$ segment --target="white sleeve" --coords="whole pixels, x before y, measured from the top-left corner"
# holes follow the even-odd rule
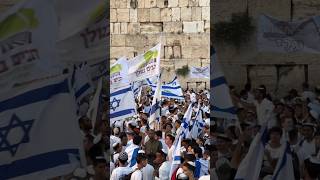
[[[134,172],[131,176],[130,180],[142,180],[142,174],[143,173],[139,172],[139,170],[138,170]]]

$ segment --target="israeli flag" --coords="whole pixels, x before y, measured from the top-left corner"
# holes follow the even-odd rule
[[[189,133],[189,126],[192,114],[192,104],[190,103],[186,112],[185,113],[182,121],[180,134],[177,134],[176,137],[177,140],[177,137],[180,137],[180,135],[184,137],[182,138],[186,138]]]
[[[251,144],[248,152],[245,157],[241,162],[237,171],[235,178],[235,180],[248,180],[259,179],[259,176],[263,160],[264,153],[265,149],[265,145],[267,144],[268,138],[267,127],[263,126],[253,140]]]
[[[155,129],[157,130],[161,128],[159,126],[158,128],[160,117],[160,111],[161,93],[161,75],[159,75],[157,84],[154,95],[151,106],[151,110],[150,114],[149,125],[151,129]]]
[[[0,179],[16,179],[20,180],[43,179],[48,179],[70,173],[80,165],[78,160],[83,147],[78,123],[77,123],[75,99],[70,87],[68,79],[64,77],[53,80],[47,80],[44,82],[36,83],[12,90],[1,95],[0,104]]]
[[[213,117],[231,119],[237,119],[236,110],[235,106],[234,106],[229,92],[229,88],[223,73],[218,63],[217,62],[215,52],[212,57],[212,61],[211,65],[213,66],[213,71],[210,84],[213,95],[211,103],[211,108]]]
[[[86,96],[92,93],[93,93],[93,88],[91,79],[88,74],[88,68],[86,64],[84,63],[78,66],[74,66],[71,82],[73,88],[75,92],[75,94],[76,102],[78,103]]]
[[[295,179],[294,174],[294,172],[292,160],[292,153],[290,148],[290,144],[287,142],[282,144],[282,155],[279,159],[277,163],[277,165],[273,175],[272,180],[292,179]]]
[[[172,155],[173,155],[172,162],[171,161],[171,166],[169,176],[171,180],[174,177],[172,177],[174,172],[178,169],[180,164],[181,164],[181,154],[180,149],[181,151],[181,146],[182,136],[179,136],[177,142],[176,140],[174,146],[175,148]],[[175,179],[175,176],[174,178]]]
[[[97,85],[96,91],[91,102],[90,101],[90,106],[88,111],[87,113],[87,117],[89,117],[92,121],[92,127],[96,128],[95,127],[95,124],[96,126],[97,122],[101,122],[102,118],[102,110],[103,112],[102,105],[102,78],[100,78],[98,82],[98,87]]]
[[[177,77],[175,75],[175,78],[170,82],[164,85],[162,85],[162,91],[161,96],[163,97],[175,99],[179,99],[184,100],[184,98],[181,86],[179,82],[178,81]],[[148,84],[152,89],[152,92],[154,92],[156,88],[156,84],[154,83],[153,83],[151,79],[148,79],[146,80]]]
[[[116,90],[111,91],[110,98],[110,115],[111,121],[112,121],[120,120],[126,118],[131,117],[136,114],[136,106],[134,98],[134,96],[131,85],[128,85],[126,86]]]
[[[203,119],[202,118],[202,110],[199,110],[197,113],[196,118],[194,122],[191,130],[189,134],[189,137],[195,139],[197,139],[200,133],[202,128],[204,127],[204,123],[205,123]]]

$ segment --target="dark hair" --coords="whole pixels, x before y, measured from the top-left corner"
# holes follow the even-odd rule
[[[194,173],[195,171],[195,167],[187,163],[189,162],[185,161],[182,165],[182,166],[186,166],[188,169]]]
[[[142,162],[142,161],[147,159],[147,156],[143,153],[138,153],[136,160],[138,164]]]
[[[166,134],[166,137],[169,137],[172,142],[174,142],[175,138],[172,134]]]
[[[135,145],[139,145],[141,143],[142,139],[143,138],[139,135],[134,135],[133,140],[133,142]]]
[[[161,137],[162,137],[162,131],[159,130],[155,132],[156,136]]]
[[[202,150],[199,146],[194,146],[193,149],[194,149],[194,153],[197,154],[198,154],[198,158],[202,158],[203,157]]]
[[[126,133],[124,132],[120,132],[119,137],[121,139],[125,137],[127,137]]]
[[[127,160],[124,160],[118,159],[121,164],[126,164],[127,162]]]

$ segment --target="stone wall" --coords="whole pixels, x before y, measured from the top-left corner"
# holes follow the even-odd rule
[[[131,58],[147,50],[161,41],[163,45],[161,55],[161,65],[163,69],[162,77],[165,82],[172,80],[176,69],[188,64],[190,66],[205,66],[209,65],[210,24],[210,0],[110,0],[110,10],[111,54],[111,64],[118,58],[124,56]],[[188,82],[204,81],[204,79],[190,79],[179,76],[178,78],[183,87],[186,87]],[[196,83],[189,83],[189,87],[196,87]],[[207,87],[209,87],[209,81],[206,79]]]
[[[313,88],[316,85],[320,84],[318,78],[320,74],[320,56],[315,54],[286,54],[264,53],[258,52],[256,46],[256,32],[252,34],[250,42],[237,49],[230,45],[223,43],[214,43],[217,51],[218,58],[224,70],[228,83],[234,85],[239,88],[243,88],[247,80],[250,79],[253,85],[265,84],[269,90],[281,96],[290,88],[295,88],[301,91],[301,84],[307,79],[309,83]],[[240,0],[214,0],[212,9],[213,13],[212,23],[229,20],[232,13],[245,12],[248,5],[249,14],[253,19],[257,30],[257,19],[262,12],[281,20],[290,20],[291,12],[291,0]],[[320,0],[293,0],[293,17],[292,15],[293,21],[302,19],[316,15],[320,15]],[[277,70],[280,77],[277,82]]]

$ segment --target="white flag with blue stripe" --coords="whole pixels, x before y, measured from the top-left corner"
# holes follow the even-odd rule
[[[293,179],[295,179],[293,166],[292,159],[292,153],[290,148],[290,144],[288,142],[284,142],[282,146],[282,155],[278,160],[272,179],[273,180]]]
[[[259,176],[262,165],[264,154],[265,149],[265,145],[266,145],[268,140],[268,136],[267,127],[265,126],[260,128],[260,130],[251,143],[249,150],[245,157],[241,162],[238,168],[235,178],[235,180],[248,180],[259,179]]]
[[[152,102],[151,107],[149,122],[149,125],[151,129],[155,129],[158,130],[159,128],[160,115],[160,111],[161,93],[161,75],[159,75],[156,89],[155,90],[155,91]]]
[[[200,133],[202,128],[204,127],[204,123],[205,123],[202,117],[202,110],[199,110],[196,115],[196,117],[191,130],[189,134],[190,138],[197,139]]]
[[[179,166],[181,163],[181,146],[182,136],[179,136],[177,141],[176,139],[174,146],[175,148],[172,155],[173,155],[172,162],[171,161],[171,166],[169,176],[170,180],[171,179],[173,174]]]
[[[211,80],[210,84],[213,95],[211,103],[211,108],[213,117],[222,118],[233,119],[237,119],[236,110],[235,106],[234,106],[229,92],[229,88],[223,73],[218,63],[217,62],[215,53],[214,53],[211,58],[212,58],[212,62],[211,64],[213,67]]]
[[[13,90],[4,94],[0,100],[0,179],[19,179],[24,180],[43,179],[47,179],[71,173],[76,167],[80,165],[78,160],[83,147],[78,123],[76,115],[76,106],[73,91],[70,91],[69,82],[65,77],[52,80],[47,80],[44,82],[30,84],[28,87]]]
[[[175,78],[170,82],[166,84],[161,86],[162,90],[161,95],[163,97],[175,99],[179,99],[184,100],[183,92],[180,83],[178,81],[177,76],[175,76]],[[154,92],[156,88],[156,84],[150,79],[149,78],[146,80],[148,84],[152,89],[152,92]]]
[[[176,140],[180,135],[184,138],[186,138],[189,133],[189,126],[192,114],[192,109],[193,111],[192,104],[190,103],[187,110],[184,115],[181,125],[181,129],[180,134],[177,134],[176,136]]]
[[[91,79],[89,75],[88,74],[88,67],[84,63],[78,66],[74,66],[71,82],[73,88],[75,92],[75,94],[76,102],[78,103],[86,96],[92,93],[93,93],[93,88]]]
[[[122,119],[126,118],[131,117],[136,114],[136,106],[134,98],[134,96],[131,85],[128,85],[126,86],[116,90],[112,90],[110,96],[110,117],[111,121],[121,120]]]

